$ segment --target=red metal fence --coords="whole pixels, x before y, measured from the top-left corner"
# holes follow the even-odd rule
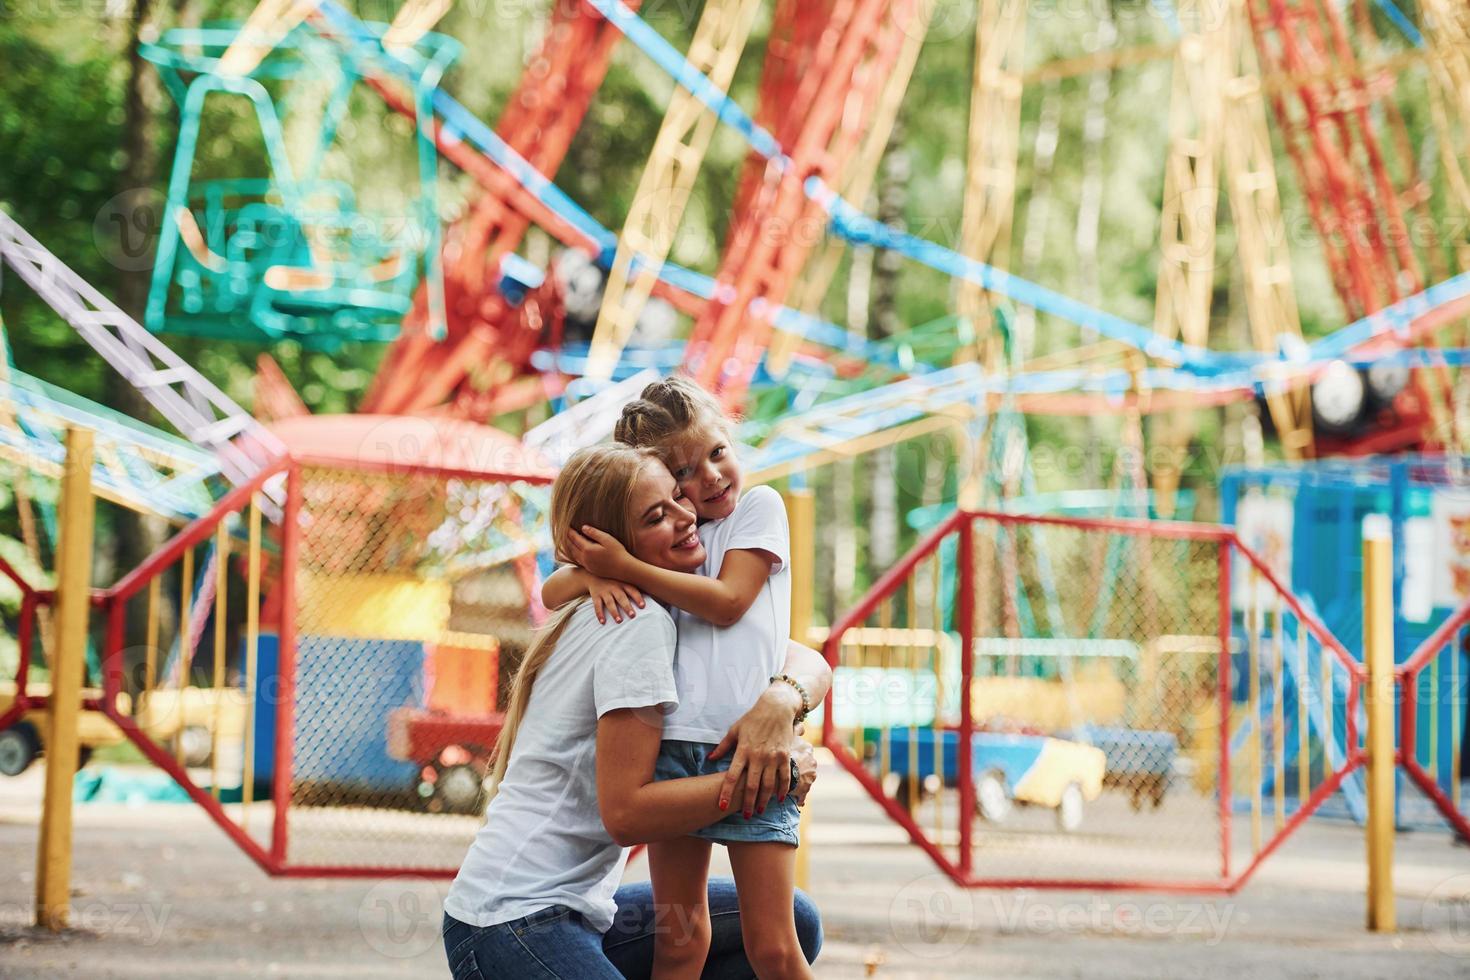
[[[837,674],[825,708],[823,741],[892,818],[954,881],[971,886],[1233,891],[1267,856],[1364,763],[1358,724],[1363,671],[1344,649],[1228,528],[1165,522],[1074,520],[980,512],[954,514],[889,571],[831,631],[824,649]]]
[[[168,773],[246,854],[272,875],[453,875],[481,819],[483,774],[501,722],[497,699],[502,672],[512,671],[539,611],[534,556],[546,510],[546,481],[421,467],[361,466],[281,458],[222,499],[210,513],[186,526],[116,585],[93,593],[101,639],[102,688],[85,705],[104,714],[149,761]],[[47,703],[44,694],[27,691],[39,607],[52,600],[0,562],[0,573],[16,582],[22,597],[16,622],[20,656],[17,692],[0,728]],[[264,487],[285,478],[284,519],[275,528],[262,521]]]
[[[13,692],[7,691],[10,696],[9,704],[0,713],[0,730],[8,729],[20,719],[25,713],[45,706],[45,696],[27,692],[30,669],[33,661],[33,646],[38,641],[37,628],[40,608],[54,603],[54,594],[48,590],[37,590],[7,562],[0,558],[0,575],[12,582],[19,593],[20,600],[16,615],[15,636],[18,653],[17,666]]]
[[[1461,838],[1470,842],[1470,819],[1466,815],[1463,787],[1467,774],[1464,753],[1467,697],[1466,678],[1461,669],[1466,640],[1465,628],[1470,622],[1470,601],[1454,612],[1396,671],[1401,699],[1398,760],[1414,785],[1425,794]]]
[[[941,869],[966,886],[1234,891],[1329,797],[1361,798],[1363,668],[1229,528],[1166,522],[1073,520],[966,511],[950,517],[882,578],[830,631],[824,649],[837,674],[824,710],[823,739],[839,761]],[[281,459],[178,534],[112,588],[93,592],[102,638],[102,691],[86,698],[189,794],[253,860],[273,875],[452,875],[480,820],[479,777],[498,726],[497,681],[512,668],[536,614],[530,551],[543,482],[426,469],[372,470]],[[1470,836],[1460,797],[1465,690],[1457,650],[1470,619],[1469,603],[1401,666],[1400,764],[1460,834]],[[16,693],[0,727],[45,704],[45,693],[27,689],[42,608],[53,600],[0,561],[22,596],[13,624],[20,651]],[[261,526],[261,488],[285,476],[288,500],[282,526]]]

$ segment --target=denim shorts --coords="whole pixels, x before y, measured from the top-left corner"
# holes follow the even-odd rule
[[[776,842],[799,846],[799,808],[789,795],[784,801],[769,800],[763,813],[753,813],[749,819],[736,812],[711,825],[694,832],[690,836],[726,844],[730,842]],[[733,752],[728,753],[719,760],[709,761],[708,756],[715,746],[711,744],[666,739],[661,746],[655,769],[655,780],[666,780],[726,772],[730,768]],[[735,801],[743,798],[736,794]]]

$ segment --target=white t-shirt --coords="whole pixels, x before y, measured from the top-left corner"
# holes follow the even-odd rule
[[[651,707],[663,713],[678,703],[673,673],[675,630],[670,614],[652,602],[636,618],[599,625],[590,602],[584,602],[573,614],[555,648],[537,676],[503,782],[445,899],[445,911],[466,924],[483,927],[513,920],[552,905],[564,905],[582,914],[590,926],[603,933],[611,926],[616,909],[613,896],[622,874],[627,852],[613,841],[603,824],[597,800],[595,742],[598,718],[614,709]]]
[[[688,612],[675,611],[678,636],[675,670],[680,705],[665,721],[663,738],[716,744],[757,699],[785,662],[790,629],[789,531],[785,508],[778,492],[767,486],[756,486],[743,494],[729,517],[702,525],[698,531],[708,555],[699,573],[717,577],[727,552],[734,549],[758,549],[775,555],[779,561],[742,618],[728,627],[717,627]]]

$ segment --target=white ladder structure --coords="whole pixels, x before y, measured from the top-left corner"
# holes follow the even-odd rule
[[[190,442],[218,457],[221,473],[235,486],[249,482],[262,468],[285,453],[285,445],[252,416],[151,333],[53,255],[11,217],[0,210],[0,259],[11,268]],[[265,490],[275,505],[284,503],[284,485],[274,480]]]

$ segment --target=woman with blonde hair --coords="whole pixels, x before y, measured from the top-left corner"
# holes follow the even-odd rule
[[[585,599],[562,606],[528,651],[514,682],[492,776],[492,797],[485,820],[445,900],[444,937],[449,964],[456,980],[483,978],[609,978],[650,975],[653,961],[653,936],[688,924],[661,922],[647,885],[618,888],[629,845],[679,837],[726,817],[731,790],[722,774],[656,781],[654,771],[661,743],[663,717],[680,702],[674,679],[675,629],[668,612],[653,604],[622,622],[600,627],[592,603]],[[693,516],[668,469],[646,450],[611,445],[580,451],[565,466],[553,487],[551,520],[557,553],[565,557],[572,530],[587,525],[603,529],[644,562],[673,570],[694,571],[706,559]],[[773,683],[729,735],[754,760],[793,756],[798,772],[791,794],[802,799],[816,772],[811,750],[794,732],[802,701],[789,684]],[[752,976],[742,944],[738,900],[732,882],[710,882],[708,909],[714,928],[704,976]],[[831,673],[817,653],[792,643],[784,671],[800,679],[815,702],[825,696]],[[809,899],[798,892],[794,912],[803,950],[810,961],[820,947],[820,922]]]

